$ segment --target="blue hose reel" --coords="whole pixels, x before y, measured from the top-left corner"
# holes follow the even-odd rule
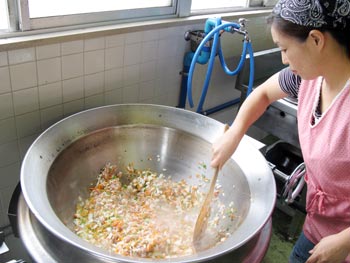
[[[252,46],[245,27],[245,19],[239,19],[239,23],[222,21],[221,18],[212,18],[206,20],[205,28],[203,34],[204,38],[200,43],[195,52],[188,52],[185,57],[184,62],[184,68],[183,73],[188,73],[182,81],[182,85],[186,85],[187,89],[182,89],[182,94],[180,94],[180,106],[184,107],[186,94],[184,94],[186,90],[187,92],[188,101],[191,108],[194,107],[192,95],[192,79],[196,63],[204,64],[208,63],[207,73],[198,106],[196,112],[203,113],[203,106],[207,93],[216,55],[219,56],[220,63],[225,73],[231,76],[237,75],[243,68],[247,54],[249,54],[249,66],[250,70],[247,96],[251,93],[254,79],[254,58]],[[236,33],[240,34],[244,36],[242,54],[236,69],[231,71],[226,64],[223,54],[219,39],[220,36],[223,32]],[[225,107],[224,103],[223,105],[215,107],[218,108]]]

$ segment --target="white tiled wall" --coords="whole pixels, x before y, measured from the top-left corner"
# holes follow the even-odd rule
[[[182,69],[184,53],[189,50],[189,43],[184,40],[184,33],[190,29],[202,29],[204,25],[182,26],[85,39],[0,52],[0,227],[8,224],[7,209],[12,192],[19,179],[21,161],[30,145],[40,133],[51,125],[64,117],[82,110],[103,105],[125,103],[149,103],[176,106],[178,102],[181,80],[179,73]],[[208,91],[208,105],[217,103],[230,97],[237,97],[237,91],[233,90],[233,79],[216,69],[213,79],[214,91]],[[267,34],[262,34],[261,30],[264,18],[255,18],[250,22],[252,34],[256,31],[258,37],[255,41],[260,49],[270,45]],[[194,98],[197,102],[206,69],[206,66],[197,66],[194,82]],[[228,40],[223,40],[228,43],[225,48],[226,53],[240,53],[241,40],[235,40],[239,47]]]

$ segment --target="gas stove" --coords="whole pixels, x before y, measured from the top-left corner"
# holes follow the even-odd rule
[[[261,118],[254,123],[255,126],[270,134],[271,134],[295,146],[300,147],[298,138],[297,127],[297,99],[290,97],[288,97],[274,102],[270,105]],[[255,52],[254,55],[254,64],[255,68],[254,73],[254,84],[253,89],[265,81],[277,72],[286,67],[282,62],[280,48],[274,48]],[[249,63],[246,62],[242,70],[237,76],[235,88],[241,91],[241,104],[245,100],[248,86],[249,76]]]
[[[275,136],[284,141],[289,143],[294,146],[300,148],[297,126],[297,100],[288,97],[274,102],[270,105],[264,113],[254,124],[257,127],[270,134]]]
[[[286,97],[284,98],[279,100],[271,104],[273,105],[277,108],[286,113],[291,115],[295,117],[297,117],[297,111],[298,99],[293,97]]]

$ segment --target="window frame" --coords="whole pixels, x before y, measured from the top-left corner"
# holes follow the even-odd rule
[[[220,8],[205,10],[191,11],[191,6],[192,0],[172,0],[173,5],[169,7],[150,8],[101,12],[69,15],[64,15],[55,17],[33,18],[29,18],[29,11],[28,0],[7,0],[8,5],[9,23],[9,29],[4,31],[0,30],[0,38],[2,38],[13,35],[24,34],[32,34],[50,32],[56,32],[75,29],[80,29],[110,25],[115,25],[132,22],[141,22],[155,20],[178,18],[212,14],[236,12],[264,8],[263,5],[266,0],[247,0],[247,7]]]
[[[172,5],[169,7],[163,7],[145,8],[125,10],[107,11],[92,13],[78,14],[55,16],[35,18],[30,18],[29,11],[28,0],[19,0],[19,27],[21,31],[35,30],[61,27],[82,26],[94,23],[108,24],[122,22],[129,20],[143,20],[141,21],[153,19],[160,17],[174,17],[178,14],[179,3],[184,0],[172,0]]]

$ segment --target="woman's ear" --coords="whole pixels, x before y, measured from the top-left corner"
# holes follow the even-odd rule
[[[314,46],[318,48],[322,48],[324,44],[325,37],[323,33],[321,31],[317,30],[311,30],[309,33],[309,37],[311,41],[311,42]]]

